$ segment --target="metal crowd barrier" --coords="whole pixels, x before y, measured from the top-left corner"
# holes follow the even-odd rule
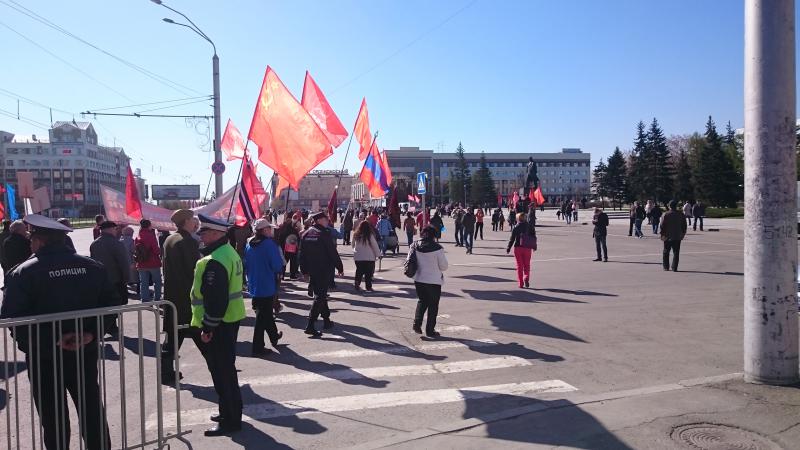
[[[0,369],[0,409],[0,446],[10,449],[108,449],[165,448],[169,439],[177,439],[187,442],[183,436],[191,432],[181,429],[179,376],[175,377],[174,409],[176,429],[168,434],[164,426],[164,387],[161,382],[162,351],[161,347],[162,309],[172,308],[173,344],[178,342],[175,308],[168,300],[145,303],[0,320],[3,365]],[[118,337],[107,339],[100,330],[91,342],[73,351],[63,348],[71,345],[59,342],[64,333],[73,333],[78,338],[85,336],[89,329],[104,330],[111,320],[118,324]],[[55,438],[47,448],[42,426],[41,414],[49,415],[48,423],[54,424]],[[152,317],[153,341],[145,338],[144,323],[147,317]],[[91,359],[97,357],[97,379],[87,379],[86,372],[92,372]],[[65,398],[64,403],[43,404],[43,395],[51,399]],[[180,373],[178,350],[173,352],[176,375]],[[20,343],[20,336],[30,336],[26,343]],[[94,397],[96,388],[97,400],[90,402],[86,395]],[[104,418],[108,426],[103,426]]]

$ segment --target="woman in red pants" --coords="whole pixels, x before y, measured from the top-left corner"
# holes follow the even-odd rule
[[[509,254],[513,246],[516,263],[518,283],[520,288],[526,287],[530,287],[530,265],[532,254],[537,248],[537,239],[534,225],[528,222],[527,218],[525,213],[518,213],[516,217],[517,222],[512,231],[510,239],[507,248]]]

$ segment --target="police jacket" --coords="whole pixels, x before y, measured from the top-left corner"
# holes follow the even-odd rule
[[[3,266],[4,273],[10,272],[14,267],[28,259],[31,255],[30,241],[26,237],[16,233],[12,233],[3,243]]]
[[[11,318],[55,313],[121,305],[122,301],[109,281],[102,264],[89,258],[78,255],[64,244],[51,244],[42,248],[30,258],[18,266],[5,277],[6,292],[0,311],[0,318]],[[29,334],[29,327],[17,327],[15,335],[20,350],[27,353],[30,347],[34,352],[39,348],[41,357],[47,357],[52,355],[54,341],[60,340],[60,335],[76,331],[76,320],[71,319],[60,322],[60,327],[51,323],[40,325],[38,336]],[[97,318],[82,319],[82,331],[92,333],[96,340],[100,334],[98,330],[99,324]],[[103,327],[110,325],[112,321],[106,320]]]
[[[334,268],[341,272],[343,271],[343,265],[330,232],[325,228],[319,225],[314,225],[303,234],[301,240],[299,260],[301,272],[305,274],[324,273],[333,272]]]

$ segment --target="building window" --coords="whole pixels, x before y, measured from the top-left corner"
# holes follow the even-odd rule
[[[12,160],[8,160],[7,162],[7,166],[9,167],[13,167],[14,165],[14,161]]]

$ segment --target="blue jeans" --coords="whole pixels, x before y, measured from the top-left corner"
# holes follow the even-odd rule
[[[407,232],[406,235],[407,233],[408,246],[410,247],[412,245],[413,241],[414,234],[412,232]]]
[[[154,299],[156,301],[161,300],[162,281],[160,268],[153,268],[151,269],[138,269],[140,280],[140,300],[143,302],[148,302]],[[153,282],[155,294],[152,299],[149,287],[151,281]]]
[[[474,239],[474,230],[463,229],[462,234],[462,242],[466,249],[470,251],[472,250]]]
[[[386,247],[386,238],[389,236],[380,236],[378,243],[383,256],[385,256],[387,248]]]
[[[637,237],[641,237],[644,235],[643,234],[641,229],[643,220],[637,218],[635,221],[635,236]]]

